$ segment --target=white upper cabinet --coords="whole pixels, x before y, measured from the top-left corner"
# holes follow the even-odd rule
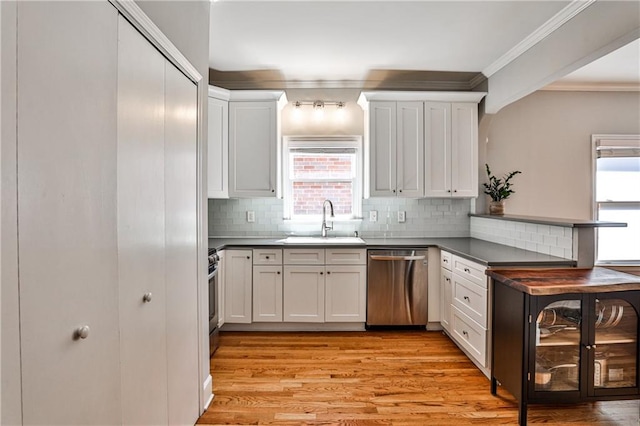
[[[455,197],[464,198],[477,197],[478,193],[478,135],[478,118],[477,105],[486,93],[482,92],[363,92],[358,101],[365,112],[365,135],[368,140],[365,152],[368,157],[365,189],[371,197],[448,198]]]
[[[229,126],[229,114],[228,103],[230,94],[227,90],[213,86],[209,86],[208,109],[208,156],[207,154],[208,185],[207,190],[208,198],[229,198]]]
[[[378,101],[370,103],[368,116],[369,124],[369,171],[369,194],[373,197],[407,197],[418,198],[423,196],[424,188],[424,149],[423,102],[404,102]]]
[[[478,196],[478,128],[477,103],[466,102],[460,103],[436,102],[425,102],[425,141],[426,153],[425,164],[426,172],[425,196],[430,197],[446,197],[469,198]]]
[[[277,143],[280,132],[279,112],[286,103],[286,97],[283,92],[253,91],[232,91],[229,105],[229,197],[234,198],[265,197],[277,197]]]

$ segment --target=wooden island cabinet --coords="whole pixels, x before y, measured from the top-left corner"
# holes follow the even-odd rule
[[[624,399],[640,399],[640,383],[638,374],[640,293],[640,277],[598,267],[590,269],[537,269],[487,270],[487,274],[493,281],[493,341],[491,377],[491,393],[495,395],[499,386],[507,390],[519,401],[519,425],[526,425],[528,403],[569,403]]]

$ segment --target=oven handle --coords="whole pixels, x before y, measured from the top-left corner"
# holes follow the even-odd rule
[[[369,256],[371,260],[390,261],[394,261],[403,260],[407,261],[420,260],[424,260],[426,256],[389,256],[375,255],[371,255]]]
[[[216,267],[213,272],[208,275],[208,281],[210,281],[216,276],[218,271]]]

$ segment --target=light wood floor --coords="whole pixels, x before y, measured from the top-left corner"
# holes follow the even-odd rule
[[[368,332],[349,333],[221,333],[221,345],[211,361],[215,399],[197,423],[203,425],[225,424],[330,425],[416,425],[517,424],[516,402],[503,389],[497,398],[491,395],[489,381],[446,336],[439,332],[407,331]],[[529,406],[528,424],[565,425],[640,425],[640,401],[611,401],[568,406]]]

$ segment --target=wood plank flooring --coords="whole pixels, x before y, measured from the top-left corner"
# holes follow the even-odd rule
[[[346,333],[287,333],[221,332],[220,347],[211,361],[215,399],[197,423],[201,425],[231,424],[246,425],[427,425],[517,424],[517,406],[515,400],[503,389],[497,398],[491,395],[489,381],[446,336],[439,332],[415,331],[370,331]],[[530,406],[528,418],[529,424],[563,425],[640,425],[640,401],[612,401],[576,405]]]

